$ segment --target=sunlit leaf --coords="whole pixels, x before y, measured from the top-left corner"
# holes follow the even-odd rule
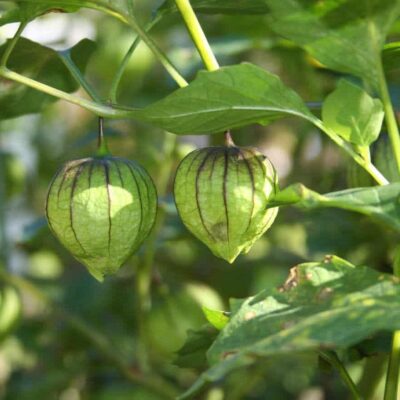
[[[205,315],[209,323],[217,329],[220,330],[224,328],[227,323],[228,323],[229,319],[228,315],[224,312],[223,311],[215,310],[203,306],[202,308]]]
[[[345,80],[341,80],[336,90],[328,96],[324,102],[322,110],[322,117],[324,125],[336,133],[347,141],[360,146],[368,146],[378,138],[381,129],[384,116],[383,105],[379,99],[374,99],[368,95],[365,91]]]
[[[266,124],[286,116],[298,116],[314,122],[315,118],[298,95],[292,90],[284,85],[279,77],[249,63],[226,67],[213,72],[200,72],[195,80],[187,87],[179,89],[170,95],[138,112],[138,117],[164,129],[177,134],[208,134],[254,123]]]
[[[267,290],[245,300],[233,312],[228,324],[220,333],[208,352],[208,358],[211,366],[182,398],[188,398],[194,395],[207,383],[219,380],[233,370],[253,364],[262,357],[321,349],[337,349],[349,347],[383,330],[392,331],[400,328],[400,287],[399,280],[393,276],[381,273],[367,267],[356,267],[346,261],[330,255],[321,262],[302,264],[292,269],[286,282],[278,289]]]

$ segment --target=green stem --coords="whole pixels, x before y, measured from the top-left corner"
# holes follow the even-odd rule
[[[400,331],[395,331],[393,335],[392,346],[386,378],[385,392],[384,396],[384,400],[397,400],[398,386],[399,371],[400,361]]]
[[[119,85],[123,75],[130,60],[132,55],[141,41],[141,37],[137,36],[128,50],[117,71],[113,79],[110,90],[109,94],[109,98],[112,103],[117,103],[117,94]],[[161,20],[157,18],[153,20],[146,26],[145,31],[148,32]]]
[[[101,104],[102,100],[97,94],[91,86],[86,80],[79,69],[71,58],[69,53],[63,52],[65,53],[61,53],[61,58],[65,65],[68,69],[74,78],[78,83],[95,102]]]
[[[379,185],[385,185],[389,183],[389,182],[377,168],[367,159],[356,153],[351,145],[331,130],[324,126],[323,122],[317,118],[310,119],[310,121],[320,129],[327,134],[327,136],[346,152],[349,156],[353,158],[355,162],[356,162],[369,173]]]
[[[71,314],[54,303],[35,285],[21,277],[16,276],[4,271],[0,271],[0,279],[12,285],[21,291],[26,293],[40,301],[49,308],[53,315],[62,319],[89,341],[113,364],[118,368],[123,376],[130,381],[136,384],[141,385],[160,395],[162,399],[175,399],[177,392],[170,384],[159,377],[150,375],[144,375],[134,369],[120,356],[116,352],[114,347],[105,336],[98,332],[98,330],[90,326],[87,322],[80,318]]]
[[[97,103],[65,92],[27,77],[12,71],[4,67],[0,67],[0,77],[20,83],[37,90],[79,106],[88,110],[96,114],[96,115],[108,118],[128,118],[132,117],[133,109],[116,109],[106,105]]]
[[[15,33],[14,37],[10,40],[9,44],[5,50],[2,57],[0,61],[0,67],[4,67],[6,66],[10,56],[16,45],[21,35],[27,24],[27,22],[21,22],[16,33]]]
[[[319,354],[335,368],[339,373],[342,379],[342,380],[349,389],[353,396],[354,400],[363,400],[354,382],[350,376],[347,370],[335,352],[331,351],[320,351]]]
[[[98,138],[97,155],[101,157],[102,157],[106,156],[111,154],[110,153],[104,133],[104,121],[103,117],[99,117]]]
[[[91,0],[87,0],[83,2],[87,7],[104,12],[126,24],[136,31],[143,41],[149,48],[171,76],[176,82],[178,86],[183,87],[188,85],[187,81],[181,75],[173,64],[169,59],[149,36],[145,30],[141,26],[133,15],[128,15],[113,7],[108,4]],[[71,5],[71,0],[65,3]],[[77,6],[82,4],[77,2]]]
[[[376,398],[375,394],[377,390],[379,384],[384,373],[386,368],[386,355],[382,354],[366,358],[364,365],[363,372],[360,380],[357,385],[361,394],[362,398],[366,400],[371,400]]]
[[[400,172],[400,135],[393,106],[391,100],[382,62],[380,58],[377,64],[377,66],[379,89],[384,108],[386,125],[398,171]],[[397,400],[398,384],[400,365],[400,331],[395,331],[393,334],[391,351],[386,378],[384,400]]]
[[[392,104],[389,91],[386,80],[383,67],[381,59],[379,60],[377,69],[379,84],[379,90],[385,113],[385,118],[387,129],[398,170],[400,173],[400,136],[395,114]]]
[[[149,48],[158,59],[170,75],[175,81],[179,87],[184,87],[188,85],[188,83],[182,76],[164,52],[161,51],[152,39],[148,36],[146,32],[138,23],[132,16],[122,16],[121,20],[130,26],[134,29]]]
[[[195,13],[190,3],[190,0],[174,0],[185,22],[187,28],[200,55],[206,67],[209,71],[217,70],[220,67],[217,61],[205,34],[204,33]]]
[[[6,209],[5,211],[6,203],[6,188],[5,161],[5,157],[0,146],[0,270],[5,268],[7,262],[8,254],[8,243],[6,233]]]

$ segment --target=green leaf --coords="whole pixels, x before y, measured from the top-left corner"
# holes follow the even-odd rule
[[[42,15],[52,12],[73,12],[77,11],[81,7],[78,5],[69,5],[64,1],[59,3],[58,1],[52,1],[32,2],[16,1],[16,7],[9,10],[0,16],[0,26],[10,23],[19,22],[28,22]]]
[[[349,189],[330,193],[323,195],[313,191],[301,184],[295,184],[290,186],[279,192],[271,202],[271,206],[296,205],[303,208],[310,209],[324,207],[331,207],[343,209],[360,213],[366,215],[375,219],[396,230],[400,231],[400,204],[398,200],[400,196],[400,183],[394,183],[383,186]]]
[[[294,0],[265,0],[271,11],[268,17],[269,27],[277,33],[291,40],[301,46],[328,68],[358,76],[366,80],[376,87],[378,86],[377,65],[380,59],[380,54],[388,31],[400,13],[400,2],[392,0],[330,0],[324,1]]]
[[[70,73],[62,61],[59,55],[56,51],[24,38],[20,38],[8,62],[8,67],[12,70],[27,76],[38,81],[68,92],[73,92],[77,90],[79,86]],[[24,86],[4,79],[0,79],[0,119],[4,119],[11,118],[26,114],[39,112],[47,105],[55,101],[55,98]],[[71,56],[82,71],[84,71],[87,63],[95,47],[93,42],[85,38],[70,50]],[[8,42],[0,47],[0,58],[3,53]]]
[[[217,336],[218,331],[214,327],[207,324],[197,330],[189,330],[187,333],[187,338],[185,344],[176,353],[178,357],[174,360],[174,364],[183,368],[203,368],[207,367],[206,353]]]
[[[327,97],[323,104],[322,113],[323,122],[326,127],[332,130],[347,141],[360,146],[368,146],[378,138],[381,129],[384,116],[383,105],[379,99],[374,99],[368,95],[365,91],[345,80],[340,80],[337,89]]]
[[[217,310],[214,310],[203,306],[202,309],[208,322],[217,329],[220,330],[224,328],[228,322],[229,318],[226,312]]]
[[[211,366],[180,399],[189,398],[209,382],[221,379],[228,373],[238,368],[256,363],[261,357],[323,349],[340,349],[349,347],[381,331],[392,331],[400,328],[400,287],[398,278],[391,275],[381,273],[367,267],[355,267],[346,261],[334,256],[328,256],[321,262],[302,264],[291,269],[290,275],[281,288],[264,291],[253,297],[246,299],[232,315],[228,324],[220,333],[208,352],[208,358]]]
[[[0,26],[8,23],[17,22],[28,22],[44,14],[52,12],[75,12],[82,8],[86,8],[95,9],[111,13],[115,16],[119,14],[128,14],[128,8],[125,0],[113,0],[112,2],[107,0],[14,0],[15,7],[0,16]]]
[[[254,123],[265,124],[289,115],[301,117],[313,122],[316,118],[308,109],[300,97],[292,90],[284,85],[279,77],[249,63],[225,67],[213,72],[200,72],[196,78],[189,86],[177,90],[165,98],[150,105],[137,113],[138,117],[164,129],[177,134],[208,134]]]
[[[248,14],[264,14],[268,12],[269,8],[266,0],[192,0],[191,5],[196,12],[210,14],[239,14],[243,15]],[[166,0],[157,11],[158,14],[167,14],[177,12],[177,8],[175,4],[174,0]]]

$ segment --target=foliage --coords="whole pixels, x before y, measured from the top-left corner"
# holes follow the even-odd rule
[[[400,0],[329,0],[315,3],[305,0],[167,0],[163,3],[125,0],[16,0],[0,2],[0,27],[10,33],[19,22],[17,33],[0,35],[0,361],[5,367],[1,399],[73,398],[98,399],[161,399],[182,398],[277,399],[306,398],[312,386],[325,398],[346,398],[349,390],[355,398],[396,398],[399,348],[395,332],[392,350],[389,339],[399,327],[399,254],[400,138],[396,120],[397,102],[390,99],[397,89]],[[98,117],[106,118],[105,136],[113,155],[135,160],[147,170],[154,181],[159,196],[156,224],[140,248],[114,276],[99,285],[53,237],[43,218],[47,187],[59,165],[94,155]],[[241,147],[256,146],[275,164],[281,189],[260,206],[260,217],[281,211],[265,235],[255,226],[253,235],[245,240],[253,249],[237,258],[232,266],[217,258],[184,227],[175,207],[173,192],[175,173],[180,162],[198,147],[220,146],[228,129]],[[251,165],[236,166],[237,182],[226,191],[228,164],[226,157],[217,181],[200,173],[204,163],[199,164],[194,185],[214,183],[215,193],[205,189],[206,214],[221,220],[228,207],[235,209],[237,232],[245,221],[254,219],[255,183]],[[112,253],[103,239],[112,232],[111,204],[114,194],[102,188],[109,207],[106,224],[83,223],[87,246],[99,247],[92,268],[108,268],[122,256]],[[185,219],[196,220],[191,230],[215,252],[215,243],[197,232],[196,203],[187,189],[189,173],[185,173],[179,191],[185,193],[178,205],[186,209]],[[61,236],[70,234],[67,224],[73,205],[73,183],[64,191]],[[137,222],[119,218],[116,248],[132,235]],[[253,191],[237,188],[241,172]],[[384,396],[383,392],[387,355],[392,354]],[[58,34],[43,27],[52,22]],[[87,200],[78,205],[87,212]],[[136,206],[143,208],[144,195]],[[250,198],[252,207],[243,207]]]

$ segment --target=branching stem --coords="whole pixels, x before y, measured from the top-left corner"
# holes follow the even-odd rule
[[[109,93],[109,98],[112,103],[117,103],[117,98],[118,88],[123,75],[130,60],[132,55],[140,43],[141,41],[141,37],[137,36],[131,45],[123,59],[113,79]],[[149,23],[145,29],[146,32],[149,32],[159,21],[158,17]]]
[[[68,69],[74,78],[78,83],[85,91],[91,98],[93,100],[97,103],[102,104],[102,100],[101,99],[85,78],[70,56],[70,54],[65,53],[61,53],[61,58],[65,65]]]

